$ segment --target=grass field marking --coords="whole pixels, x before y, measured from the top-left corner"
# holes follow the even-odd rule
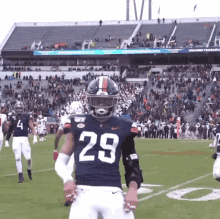
[[[54,170],[54,168],[52,168],[48,169],[40,170],[36,171],[32,171],[32,173],[40,172],[51,171],[49,170]],[[9,174],[0,176],[0,177],[4,177],[11,176],[19,174],[17,173],[13,174]]]
[[[2,157],[14,157],[14,153],[13,155],[0,155],[0,159]]]
[[[143,198],[139,199],[139,202],[141,202],[145,200],[147,200],[153,197],[169,192],[172,190],[174,190],[178,188],[188,184],[196,181],[206,177],[212,174],[213,173],[209,173],[209,174],[204,175],[188,181],[181,184],[179,184],[175,186],[169,188],[165,190],[163,190],[154,194],[147,196]]]

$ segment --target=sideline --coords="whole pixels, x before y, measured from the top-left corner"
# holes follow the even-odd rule
[[[48,169],[40,170],[36,171],[32,171],[32,173],[41,172],[49,171],[52,170],[56,170],[53,168]],[[4,177],[11,176],[19,174],[17,173],[13,174],[9,174],[0,176],[0,177]]]
[[[163,190],[154,194],[147,196],[143,198],[139,199],[139,202],[141,202],[145,200],[147,200],[153,197],[158,196],[165,193],[170,192],[172,190],[174,190],[180,187],[196,181],[206,177],[210,175],[212,175],[212,173],[210,173],[205,175],[204,175],[188,181],[181,184],[179,184],[175,186],[169,188],[165,190]]]

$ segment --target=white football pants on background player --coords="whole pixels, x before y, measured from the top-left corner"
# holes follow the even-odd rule
[[[0,133],[0,153],[3,145],[3,140],[4,136],[3,138],[3,133]]]
[[[213,166],[213,177],[216,178],[220,178],[220,154],[218,154]]]
[[[134,215],[132,211],[125,212],[124,207],[125,206],[123,192],[118,188],[110,187],[82,186],[78,185],[77,188],[78,195],[72,205],[70,212],[69,219],[97,219],[99,214],[100,213],[104,219],[134,219]]]

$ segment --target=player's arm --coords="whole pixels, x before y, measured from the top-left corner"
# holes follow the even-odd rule
[[[8,131],[9,127],[9,125],[10,123],[6,121],[5,120],[2,126],[3,134],[6,135]]]
[[[33,135],[36,135],[36,133],[33,122],[32,120],[29,120],[29,126],[31,129]]]
[[[9,123],[9,126],[6,137],[6,141],[10,141],[9,140],[13,131],[13,126],[11,120]]]
[[[66,199],[66,201],[73,201],[76,194],[76,186],[74,182],[73,178],[70,171],[67,170],[67,164],[74,150],[74,137],[71,131],[66,134],[66,140],[65,144],[62,148],[56,161],[55,166],[55,170],[60,177],[63,181],[64,185],[64,196]]]
[[[33,136],[34,134],[33,140],[33,144],[37,143],[37,136],[33,123],[32,116],[29,121],[29,126],[31,129]]]
[[[71,132],[71,122],[69,118],[68,118],[65,123],[66,124],[61,124],[56,134],[55,139],[55,143],[53,157],[54,161],[56,161],[58,156],[58,150],[57,152],[59,141],[60,139],[63,134],[67,134],[67,133]]]
[[[58,130],[55,137],[55,141],[54,150],[53,157],[54,161],[56,161],[58,156],[58,150],[57,152],[59,141],[61,137],[64,133],[62,129],[58,129]]]
[[[140,188],[141,184],[143,181],[142,172],[139,165],[139,159],[135,149],[135,145],[133,136],[127,136],[123,144],[122,145],[122,154],[123,164],[125,168],[125,179],[127,187],[129,188],[130,184],[132,181],[136,182],[137,186],[137,189]]]
[[[58,130],[55,136],[55,141],[54,150],[57,150],[58,148],[58,144],[61,137],[64,133],[62,129],[58,129]]]
[[[71,175],[69,171],[66,171],[66,167],[69,160],[74,150],[74,138],[72,133],[70,132],[66,134],[66,140],[65,144],[62,148],[60,152],[56,162],[55,165],[55,170],[59,176],[63,179],[64,185],[68,180],[73,181],[73,177]]]
[[[125,210],[135,210],[138,204],[137,191],[143,181],[142,172],[139,165],[139,159],[135,149],[134,136],[130,135],[128,136],[127,136],[123,144],[122,145],[122,154],[123,164],[125,168],[125,178],[126,184],[128,188],[128,192],[125,197],[126,207],[125,205]]]
[[[10,120],[9,125],[6,136],[5,147],[10,147],[9,142],[9,140],[13,131],[13,126],[11,121]]]

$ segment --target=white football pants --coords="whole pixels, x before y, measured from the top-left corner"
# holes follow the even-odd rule
[[[220,178],[220,154],[218,154],[213,166],[213,177],[216,178]]]
[[[3,145],[3,138],[4,138],[2,133],[0,133],[0,153]]]
[[[78,195],[72,205],[70,210],[69,219],[98,219],[98,215],[101,214],[103,219],[134,219],[134,215],[132,211],[125,212],[124,207],[125,206],[123,193],[121,189],[114,187],[108,187],[86,186],[77,186]]]
[[[26,160],[31,159],[31,148],[30,146],[28,137],[13,137],[12,148],[14,152],[15,158],[16,160],[21,159],[22,154],[23,154]]]

